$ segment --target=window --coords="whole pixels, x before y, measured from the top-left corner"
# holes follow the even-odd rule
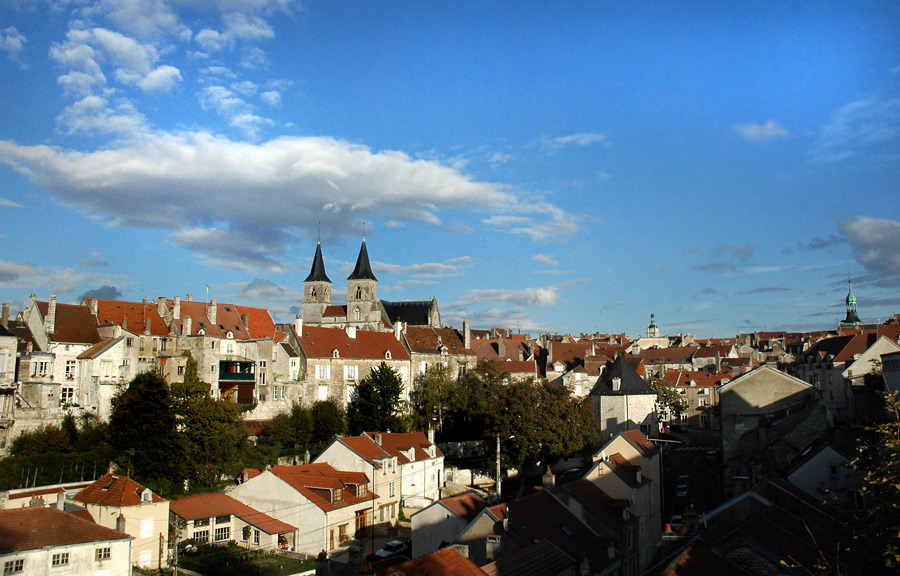
[[[215,350],[216,348],[216,340],[215,342],[214,340],[210,342],[210,348],[211,350]]]
[[[49,374],[49,361],[40,361],[35,364],[32,375],[35,376],[39,376],[43,377]]]
[[[221,524],[230,523],[231,521],[231,516],[229,515],[220,515],[222,516],[218,516],[214,519],[216,524]]]
[[[134,341],[134,339],[130,337],[128,338],[126,338],[126,347],[133,347]]]
[[[339,534],[339,541],[342,542],[348,540],[348,536],[347,531],[348,524],[344,524],[340,525],[338,530]]]
[[[332,502],[342,502],[343,498],[343,492],[341,488],[335,488],[333,492],[333,498]]]
[[[198,519],[194,520],[194,526],[196,527],[209,526],[210,522],[210,518],[205,518],[201,519]]]
[[[22,573],[24,569],[24,559],[17,559],[19,560],[5,561],[4,566],[3,574],[11,574]]]
[[[319,400],[323,401],[328,399],[328,386],[326,385],[322,385],[318,386],[318,400]]]
[[[97,548],[95,551],[95,561],[100,561],[110,559],[111,555],[111,547],[104,547],[102,548]]]
[[[210,367],[210,373],[215,373],[216,369],[216,366],[213,364],[211,364]]]
[[[700,398],[699,401],[699,405],[700,407],[704,407],[707,406],[707,399],[704,398]]]
[[[639,427],[642,434],[647,435],[651,434],[650,433],[650,426],[646,424],[641,424]]]
[[[227,344],[226,342],[226,353],[229,354],[233,354],[234,350],[234,346],[232,342],[228,342]]]
[[[55,567],[56,566],[64,566],[69,564],[69,553],[68,552],[64,553],[58,553],[52,555],[52,560],[51,565]]]
[[[698,395],[707,395],[708,391],[706,388],[699,388],[697,392]]]
[[[344,380],[354,381],[358,379],[358,367],[355,365],[344,365]]]
[[[254,529],[253,532],[253,544],[258,546],[260,543],[260,532],[258,529]]]
[[[177,369],[177,375],[182,376],[185,374],[185,366],[178,366]]]
[[[396,493],[396,488],[395,483],[396,482],[392,481],[389,484],[389,496],[391,497],[395,497]]]
[[[230,537],[230,526],[224,526],[226,527],[215,528],[214,540],[216,542],[227,541]]]
[[[70,404],[74,402],[74,387],[61,387],[60,404]]]
[[[363,292],[360,286],[359,285],[356,289],[355,298],[358,299],[362,299]]]
[[[192,536],[195,541],[202,542],[209,542],[209,530],[202,530],[200,531],[195,531]]]
[[[357,532],[358,532],[368,526],[367,517],[367,510],[357,510],[355,513],[355,527]]]
[[[460,365],[458,368],[458,377],[462,378],[466,375],[466,371],[467,369],[466,365]]]
[[[73,360],[67,360],[65,366],[65,379],[74,379],[75,375],[76,366],[76,362]]]
[[[167,341],[166,339],[162,339],[161,341],[160,339],[160,351],[166,351],[167,347]]]
[[[330,365],[316,365],[316,379],[322,380],[326,380],[330,379]]]

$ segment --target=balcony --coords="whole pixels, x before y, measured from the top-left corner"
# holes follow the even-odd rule
[[[233,382],[238,383],[255,382],[255,362],[247,359],[226,358],[219,361],[219,382]]]

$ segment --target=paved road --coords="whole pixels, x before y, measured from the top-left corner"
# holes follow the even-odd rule
[[[663,461],[664,471],[664,518],[687,511],[693,506],[694,511],[699,512],[711,510],[722,502],[721,482],[717,464],[711,464],[706,461],[706,453],[711,448],[720,448],[720,439],[717,431],[702,429],[690,429],[685,433],[675,433],[683,443],[672,445],[664,449]],[[690,490],[687,498],[675,499],[675,491],[678,477],[684,474],[690,475]]]

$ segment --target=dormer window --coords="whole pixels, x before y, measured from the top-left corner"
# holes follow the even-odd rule
[[[233,331],[229,330],[226,334],[226,338],[231,339],[235,338],[234,337],[234,335]]]
[[[613,377],[611,381],[612,389],[613,391],[617,391],[621,390],[621,378],[619,377]]]
[[[385,359],[389,360],[392,359],[392,355],[390,350],[386,350],[384,355]]]
[[[357,494],[358,492],[358,497],[363,497],[367,496],[367,486],[364,484],[359,484],[358,487]]]
[[[332,353],[333,358],[340,358],[338,349],[334,349]]]
[[[152,502],[152,494],[150,490],[149,489],[145,489],[141,494],[141,498],[142,502],[148,503]]]
[[[331,501],[334,503],[338,503],[343,501],[343,490],[340,488],[335,488],[332,493],[333,500]]]

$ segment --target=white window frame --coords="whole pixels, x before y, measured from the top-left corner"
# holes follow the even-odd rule
[[[52,555],[51,566],[56,567],[69,565],[69,552],[63,552],[61,553],[56,553]]]
[[[214,542],[221,542],[230,540],[231,529],[230,525],[228,526],[216,527],[214,534]]]
[[[315,364],[315,370],[316,376],[314,377],[318,380],[331,380],[331,368],[330,364]]]
[[[65,379],[74,379],[76,375],[76,360],[66,360],[65,367]]]
[[[358,365],[344,365],[343,368],[345,381],[354,381],[358,380]]]

